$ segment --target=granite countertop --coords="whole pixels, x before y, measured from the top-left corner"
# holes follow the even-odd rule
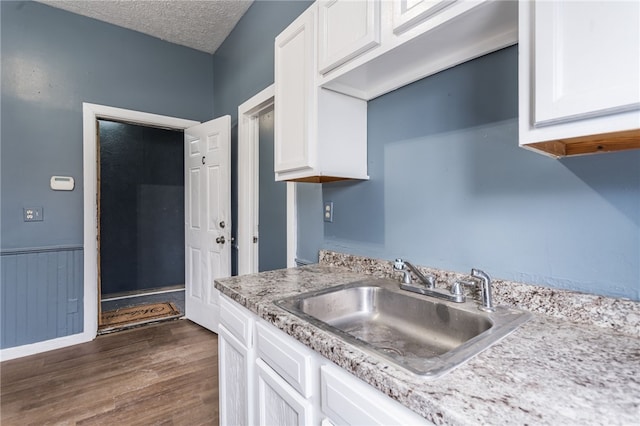
[[[217,280],[214,286],[224,294],[354,375],[436,424],[464,425],[475,424],[614,424],[625,425],[638,424],[640,417],[640,338],[597,326],[577,323],[540,314],[498,343],[439,379],[424,379],[392,365],[384,359],[371,355],[273,305],[274,300],[371,277],[345,268],[322,265],[301,267]]]

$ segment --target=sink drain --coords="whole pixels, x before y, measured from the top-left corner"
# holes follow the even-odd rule
[[[389,355],[404,356],[404,353],[401,351],[393,347],[379,347],[378,350]]]

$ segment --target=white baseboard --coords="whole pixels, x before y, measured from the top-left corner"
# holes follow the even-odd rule
[[[81,333],[62,337],[44,341],[0,350],[0,362],[23,357],[78,344],[87,342],[92,340],[96,337],[95,333]]]

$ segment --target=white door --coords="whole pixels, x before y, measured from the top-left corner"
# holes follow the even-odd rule
[[[214,279],[231,275],[231,240],[230,181],[230,117],[229,115],[185,129],[185,299],[186,317],[208,329],[217,333],[219,325],[219,292],[214,287]]]

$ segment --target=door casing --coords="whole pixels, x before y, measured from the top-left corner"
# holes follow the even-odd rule
[[[200,122],[101,105],[88,103],[83,103],[83,186],[84,226],[84,260],[83,333],[79,334],[77,342],[71,344],[84,342],[92,340],[96,337],[98,328],[98,246],[97,241],[99,224],[97,216],[98,208],[97,156],[98,136],[97,120],[102,119],[119,121],[133,124],[181,130],[200,124]]]
[[[275,85],[271,85],[243,103],[238,108],[238,224],[237,233],[238,257],[237,274],[242,275],[258,272],[258,256],[259,244],[254,243],[254,237],[259,238],[258,225],[258,202],[259,198],[258,171],[259,117],[262,112],[274,105]],[[287,267],[296,267],[297,228],[296,217],[296,198],[295,183],[287,181]]]

